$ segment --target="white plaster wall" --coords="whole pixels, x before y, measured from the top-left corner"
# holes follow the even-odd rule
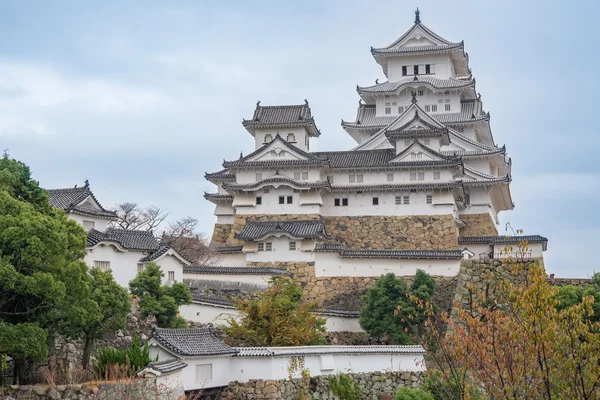
[[[215,208],[214,215],[217,216],[233,216],[234,214],[234,209],[232,205],[232,203],[218,203]]]
[[[421,269],[431,275],[438,276],[456,276],[460,268],[460,260],[414,260],[380,259],[341,258],[337,253],[316,252],[315,273],[317,277],[338,277],[342,276],[361,277],[380,277],[382,274],[393,273],[398,276],[412,276],[416,274],[417,269]]]
[[[189,365],[182,370],[182,375],[184,382],[184,390],[194,390],[206,388],[225,386],[230,382],[233,381],[231,370],[232,364],[235,364],[235,359],[228,357],[215,357],[213,358],[208,357],[204,358],[197,358],[193,359],[189,358],[182,360]],[[212,380],[204,382],[196,382],[196,365],[200,364],[212,364]]]
[[[274,262],[281,261],[279,262],[292,261],[313,261],[315,252],[308,252],[300,250],[302,240],[291,239],[285,236],[277,237],[272,236],[266,239],[261,242],[272,242],[272,251],[258,251],[255,253],[252,252],[246,253],[246,260],[249,262]],[[295,241],[297,250],[289,250],[289,241]]]
[[[417,182],[445,182],[453,180],[453,176],[451,171],[448,167],[444,168],[424,168],[419,169],[417,168],[413,169],[389,170],[376,171],[372,170],[360,171],[331,171],[321,176],[320,180],[326,180],[328,176],[333,178],[333,186],[339,186],[347,185],[352,186],[361,185],[384,184],[414,183]],[[424,181],[410,181],[410,172],[424,172]],[[358,174],[363,174],[363,182],[350,182],[350,175],[355,175]],[[435,181],[434,177],[434,171],[440,172],[440,179]],[[393,181],[388,181],[387,174],[393,174]],[[425,153],[423,157],[429,157]],[[410,155],[408,159],[410,162]]]
[[[227,316],[238,316],[239,314],[235,309],[220,307],[194,302],[195,303],[180,306],[179,313],[181,317],[188,321],[205,324],[210,323],[223,326],[228,324],[222,319]]]
[[[161,387],[165,387],[169,388],[168,395],[170,399],[175,399],[179,398],[184,395],[184,385],[182,371],[181,370],[156,377],[156,382],[157,386]]]
[[[529,256],[527,253],[531,253],[530,257],[538,258],[539,257],[543,257],[543,247],[542,243],[529,243],[525,252],[526,254],[523,254],[523,252],[519,247],[518,243],[513,244],[504,244],[494,245],[494,254],[495,258],[520,258],[524,256],[526,257]]]
[[[281,137],[285,140],[287,139],[287,134],[291,132],[295,134],[296,140],[297,143],[291,143],[295,146],[305,151],[309,150],[308,149],[305,144],[305,138],[307,134],[306,129],[302,127],[297,127],[293,128],[283,128],[255,129],[255,151],[261,147],[265,144],[264,139],[267,134],[271,134],[273,139],[277,136],[275,135],[279,133]]]
[[[87,216],[83,216],[76,214],[71,213],[67,213],[68,218],[73,220],[83,227],[84,227],[84,221],[90,221],[94,222],[94,229],[99,231],[104,232],[107,228],[109,221],[105,219],[96,218]]]
[[[253,199],[251,207],[242,207],[244,208],[237,211],[242,214],[299,214],[316,214],[320,213],[320,206],[316,204],[302,205],[300,203],[300,193],[296,193],[290,186],[281,186],[277,188],[271,187],[269,193],[257,193],[257,195],[262,197],[262,204],[257,206],[254,194],[252,194]],[[279,196],[285,196],[286,204],[279,204]],[[287,196],[293,196],[292,204],[287,204]],[[236,200],[239,195],[236,195]]]
[[[427,86],[416,83],[404,89],[397,95],[376,95],[376,117],[384,117],[397,116],[401,114],[398,109],[399,106],[403,106],[405,110],[411,104],[412,98],[412,91],[416,89],[417,93],[422,89],[423,95],[417,97],[418,104],[424,111],[426,105],[437,105],[437,110],[427,112],[431,115],[450,113],[457,113],[461,111],[460,98],[460,94],[459,90],[449,90],[449,94],[444,90],[439,90],[433,91]],[[385,107],[390,107],[391,107],[391,114],[385,114]],[[450,111],[446,111],[445,104],[450,104]],[[390,106],[385,104],[390,102]],[[396,105],[393,104],[395,101]]]
[[[257,173],[260,173],[262,180],[275,175],[277,171],[280,176],[284,176],[294,180],[294,173],[300,173],[300,177],[302,177],[302,172],[308,172],[308,177],[307,181],[314,181],[319,180],[320,174],[320,168],[312,166],[311,167],[307,166],[305,167],[284,168],[280,169],[262,169],[242,170],[236,171],[236,183],[244,183],[244,184],[257,182]],[[273,157],[269,156],[264,158],[264,160],[281,160],[281,157]],[[283,159],[292,159],[291,155],[290,157],[283,157]],[[293,157],[295,160],[299,157]]]
[[[245,254],[241,253],[235,254],[220,254],[217,263],[217,265],[228,267],[246,267],[246,258]]]
[[[234,220],[234,215],[229,215],[231,216],[217,216],[217,220],[216,223],[221,224],[233,224]]]
[[[366,216],[370,215],[383,216],[426,215],[441,215],[453,213],[454,201],[452,195],[448,191],[446,196],[441,191],[439,196],[432,191],[420,191],[415,193],[403,192],[365,192],[362,194],[337,192],[324,195],[324,204],[322,208],[322,215],[327,216]],[[401,196],[405,194],[410,195],[410,204],[396,204],[396,195]],[[341,206],[335,206],[334,198],[348,198],[349,205],[347,207]],[[426,198],[427,194],[433,194],[433,204],[426,204]],[[379,205],[373,206],[373,197],[379,197]],[[452,204],[448,204],[451,200]]]
[[[94,267],[94,261],[109,261],[113,276],[116,282],[122,286],[127,288],[129,283],[137,274],[137,265],[140,259],[147,255],[141,252],[131,251],[120,252],[112,245],[100,245],[88,250],[83,261],[90,267]],[[168,278],[168,271],[175,271],[175,280],[181,282],[183,278],[183,268],[181,263],[173,256],[166,256],[156,262],[161,268],[165,275],[163,279],[163,283],[167,282]]]
[[[482,259],[481,255],[484,254],[487,256],[491,251],[492,253],[492,248],[490,245],[486,244],[467,244],[465,245],[460,245],[458,246],[462,249],[466,247],[469,250],[474,253],[473,259]]]
[[[335,316],[319,315],[318,316],[326,319],[326,330],[329,332],[363,332],[363,330],[360,326],[358,318],[352,318]]]
[[[447,79],[453,76],[450,55],[446,54],[440,54],[438,55],[408,56],[388,58],[388,79],[393,82],[401,80],[402,78],[406,78],[406,76],[402,76],[402,65],[408,65],[435,64],[434,73],[426,76],[432,76],[439,79]],[[409,69],[408,73],[412,75],[413,71]]]

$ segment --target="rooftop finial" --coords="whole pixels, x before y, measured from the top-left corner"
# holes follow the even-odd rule
[[[309,106],[307,105],[309,104],[307,99],[304,99],[305,105]]]
[[[411,94],[412,96],[412,100],[410,101],[414,104],[417,103],[417,94],[416,90],[412,90]]]
[[[239,159],[242,159],[243,157],[243,153],[241,150],[240,154]]]
[[[420,16],[420,11],[418,7],[415,12],[415,24],[419,24],[421,23]]]
[[[259,99],[256,104],[256,107],[259,107],[261,102]]]
[[[89,187],[89,182],[87,178],[84,182],[85,185],[84,185],[86,188]]]

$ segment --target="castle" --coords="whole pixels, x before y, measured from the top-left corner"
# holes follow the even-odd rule
[[[536,236],[498,236],[499,213],[514,208],[511,192],[511,162],[504,147],[495,143],[490,124],[490,113],[485,111],[471,71],[464,43],[447,41],[422,24],[417,10],[413,27],[388,46],[370,50],[388,80],[371,86],[356,86],[360,98],[356,118],[352,121],[342,120],[342,127],[358,144],[352,150],[311,152],[311,140],[321,135],[308,102],[299,105],[265,106],[258,102],[252,118],[243,120],[243,126],[254,138],[254,151],[236,160],[223,161],[223,170],[206,174],[205,178],[216,185],[216,192],[205,194],[205,198],[214,203],[217,220],[212,238],[222,257],[219,264],[232,267],[282,267],[318,280],[354,277],[376,277],[388,272],[410,277],[420,268],[432,275],[449,277],[458,274],[461,258],[497,258],[513,256],[514,252],[503,250],[525,240],[529,243],[526,257],[541,257],[547,245],[547,238]]]

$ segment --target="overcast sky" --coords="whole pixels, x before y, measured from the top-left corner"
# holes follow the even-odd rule
[[[202,175],[221,169],[221,162],[252,151],[252,138],[241,125],[241,118],[251,118],[257,99],[265,105],[301,103],[307,97],[322,135],[311,147],[320,150],[347,150],[355,144],[340,126],[340,119],[354,120],[358,100],[355,85],[369,85],[385,78],[368,49],[388,45],[413,25],[415,7],[420,6],[422,23],[450,41],[464,41],[485,109],[491,111],[493,136],[499,145],[506,144],[513,161],[512,195],[517,208],[501,215],[503,223],[510,222],[514,228],[550,238],[545,267],[558,276],[587,276],[599,269],[596,245],[600,237],[598,138],[597,110],[599,29],[600,1],[559,1],[398,1],[176,1],[0,1],[0,148],[31,166],[35,178],[46,188],[70,187],[87,179],[104,206],[130,201],[166,207],[172,220],[190,215],[199,219],[203,230],[211,234],[213,205],[202,198],[204,191],[215,191]]]

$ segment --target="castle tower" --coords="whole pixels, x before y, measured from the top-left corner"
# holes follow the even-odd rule
[[[205,197],[216,204],[217,221],[213,238],[223,256],[222,264],[230,266],[281,265],[304,276],[309,280],[378,276],[391,271],[399,275],[412,275],[419,267],[432,275],[453,276],[458,273],[461,258],[494,255],[497,245],[519,242],[520,238],[497,237],[498,213],[514,208],[510,191],[511,165],[504,146],[497,146],[490,130],[490,114],[484,111],[481,96],[477,93],[463,42],[448,41],[424,26],[417,9],[413,26],[387,47],[370,49],[372,55],[388,80],[371,86],[357,86],[360,101],[355,121],[342,121],[342,127],[358,144],[353,150],[310,152],[310,138],[320,135],[308,104],[285,106],[257,106],[251,119],[243,120],[243,126],[255,137],[255,150],[236,160],[224,161],[222,170],[205,176],[219,188]],[[541,256],[547,240],[539,236],[529,236],[535,256]],[[317,297],[335,295],[335,289],[316,288]]]

